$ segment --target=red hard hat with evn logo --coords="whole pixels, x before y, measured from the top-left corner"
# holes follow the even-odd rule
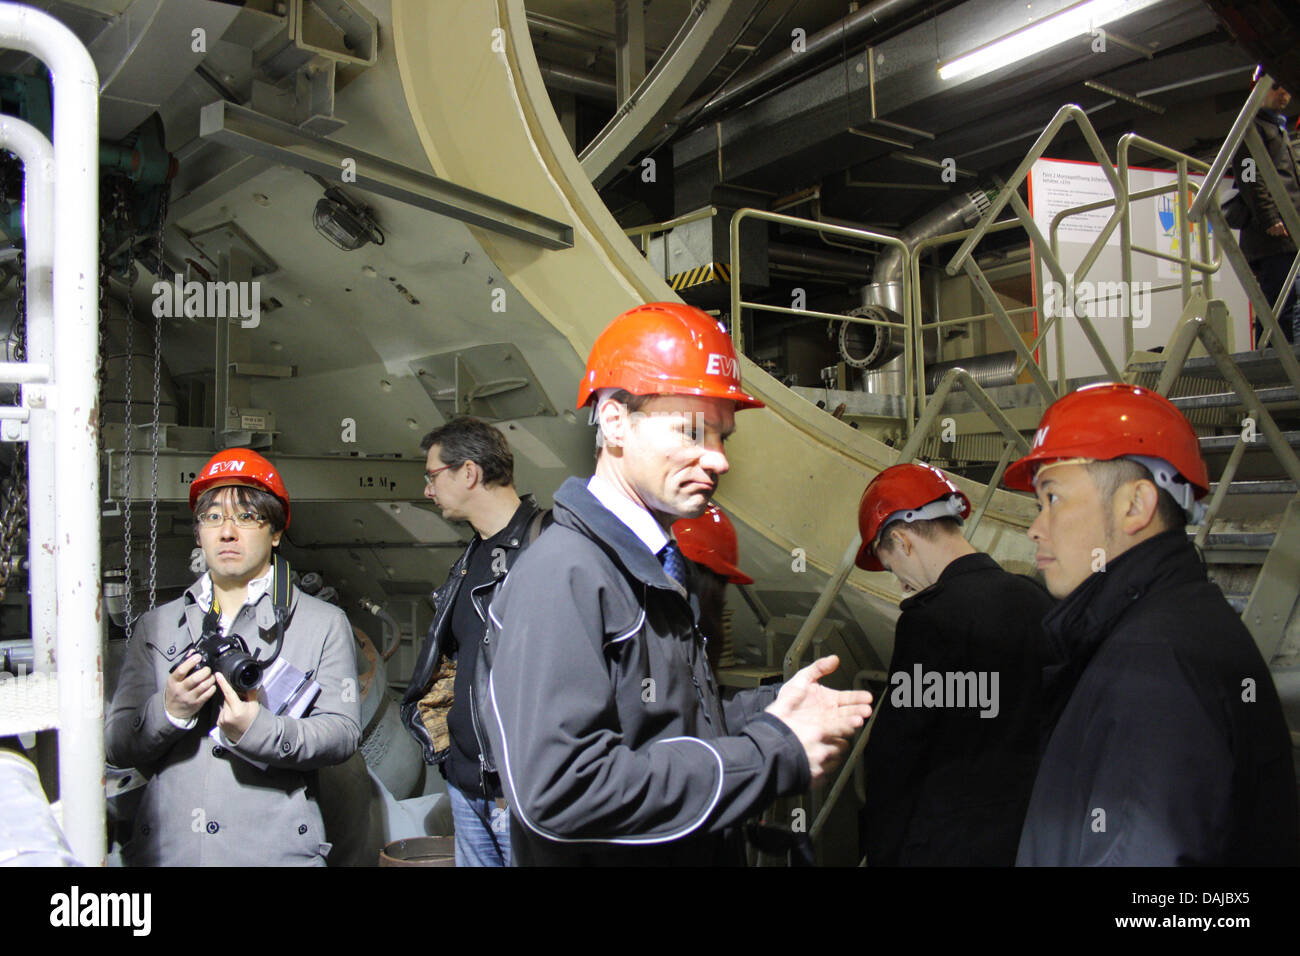
[[[862,541],[855,563],[860,568],[871,571],[885,571],[884,567],[875,554],[874,544],[882,529],[893,519],[908,521],[927,520],[948,516],[964,519],[970,515],[970,500],[937,467],[908,463],[893,465],[883,470],[869,483],[860,501],[858,523]]]
[[[635,307],[614,318],[592,346],[578,395],[576,408],[584,408],[598,389],[620,388],[634,395],[678,394],[735,400],[737,410],[761,407],[765,404],[741,389],[740,366],[730,336],[716,320],[699,309],[677,302],[654,302]]]
[[[1044,413],[1029,454],[1012,464],[1005,473],[1004,484],[1011,489],[1033,491],[1034,474],[1042,464],[1063,459],[1083,459],[1104,461],[1125,457],[1158,459],[1165,462],[1193,488],[1193,497],[1200,498],[1209,492],[1209,478],[1196,433],[1185,417],[1169,400],[1149,389],[1127,384],[1099,383],[1078,389],[1054,402]]]
[[[726,578],[728,582],[739,584],[753,584],[753,579],[738,569],[738,541],[734,526],[726,515],[715,504],[710,504],[704,513],[698,518],[678,520],[672,527],[673,534],[684,556]]]
[[[204,491],[214,488],[233,485],[243,485],[259,488],[277,497],[285,506],[285,528],[289,524],[290,501],[286,486],[277,470],[267,459],[257,452],[247,448],[229,448],[215,454],[205,465],[191,485],[189,496],[191,511],[195,508],[198,500]]]

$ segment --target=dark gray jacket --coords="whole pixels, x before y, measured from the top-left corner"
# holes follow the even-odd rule
[[[809,766],[798,739],[784,723],[762,711],[777,695],[775,686],[744,692],[724,705],[718,694],[697,626],[698,608],[638,537],[588,491],[583,480],[569,479],[555,495],[555,522],[520,559],[490,608],[486,658],[489,667],[477,671],[476,689],[512,817],[512,851],[518,865],[701,865],[738,862],[737,826],[779,797],[800,792],[809,785]]]
[[[241,866],[323,865],[330,849],[317,800],[317,769],[344,762],[356,751],[360,737],[356,658],[352,630],[342,610],[293,588],[281,657],[321,684],[321,693],[304,718],[276,716],[263,707],[231,752],[208,737],[223,698],[219,690],[197,715],[196,727],[186,730],[173,725],[163,710],[164,687],[171,668],[200,633],[204,612],[198,601],[198,581],[179,598],[142,615],[132,637],[105,724],[106,761],[120,768],[136,767],[151,777],[136,815],[133,836],[122,851],[130,865]],[[275,638],[272,597],[269,592],[237,613],[229,631],[244,638],[250,652],[268,658]],[[263,770],[245,760],[242,754],[269,765]]]
[[[1240,243],[1244,256],[1251,262],[1270,256],[1285,253],[1294,254],[1297,248],[1291,236],[1269,236],[1266,231],[1272,225],[1282,221],[1275,198],[1270,192],[1262,174],[1258,168],[1254,169],[1253,182],[1245,181],[1242,174],[1244,160],[1252,156],[1244,143],[1234,159],[1234,173],[1238,188],[1251,211],[1251,219],[1241,231]],[[1255,116],[1254,123],[1281,178],[1292,203],[1300,210],[1300,172],[1295,153],[1286,134],[1276,121],[1277,113],[1261,109]]]
[[[1156,536],[1125,553],[1076,588],[1043,621],[1053,663],[1044,668],[1045,730],[1051,733],[1036,778],[1019,845],[1017,865],[1296,865],[1298,861],[1296,788],[1288,730],[1271,675],[1248,631],[1206,574],[1201,560],[1181,529]]]
[[[429,597],[435,611],[400,708],[402,721],[421,747],[426,764],[440,764],[447,759],[451,741],[446,722],[454,699],[455,666],[443,652],[452,626],[452,616],[462,579],[481,540],[476,534],[447,574],[446,581]],[[519,506],[505,529],[505,561],[494,567],[494,578],[474,588],[472,598],[476,609],[484,620],[495,591],[533,535],[534,522],[545,515],[531,495],[521,495]],[[481,747],[485,741],[476,704],[471,700],[473,722]],[[485,793],[490,790],[486,778],[483,783]]]

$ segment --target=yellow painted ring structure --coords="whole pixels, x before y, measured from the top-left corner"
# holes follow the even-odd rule
[[[525,298],[583,356],[610,318],[640,302],[678,298],[625,235],[583,173],[554,112],[536,62],[521,0],[393,0],[393,37],[407,105],[436,175],[574,226],[574,248],[555,251],[479,229],[472,230],[486,254]],[[854,533],[858,500],[871,477],[894,461],[896,451],[816,408],[741,356],[744,387],[763,400],[768,408],[746,412],[727,448],[733,471],[723,479],[717,500],[732,517],[787,553],[803,548],[809,570],[831,573]],[[1019,570],[1032,564],[1033,549],[1023,534],[1034,515],[1032,501],[1000,491],[991,504],[976,535],[976,545]],[[886,604],[896,604],[900,595],[891,575],[853,571],[847,586]],[[953,480],[976,502],[984,486],[957,477]]]

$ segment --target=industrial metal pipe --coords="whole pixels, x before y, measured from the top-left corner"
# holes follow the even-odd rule
[[[59,238],[53,279],[54,341],[58,342],[55,430],[55,466],[57,601],[60,796],[68,841],[75,855],[90,865],[102,865],[105,857],[105,821],[102,675],[100,653],[102,629],[96,371],[98,338],[97,313],[99,85],[96,68],[86,48],[69,28],[48,13],[12,2],[0,4],[0,47],[21,50],[43,60],[51,75],[54,94],[54,178],[59,185],[54,198],[54,227]]]
[[[51,143],[33,126],[15,117],[0,115],[0,147],[16,155],[24,164],[25,293],[27,358],[34,366],[53,367],[53,357],[54,155]],[[54,421],[42,385],[23,385],[23,410],[29,413],[28,466],[28,549],[32,639],[35,654],[34,669],[45,674],[54,669],[56,625],[56,539]]]
[[[539,62],[538,66],[544,82],[547,86],[613,104],[617,104],[617,94],[615,84],[597,75],[575,68],[550,62]]]
[[[79,866],[80,862],[71,852],[54,816],[33,764],[24,757],[11,751],[0,750],[0,866]]]
[[[870,260],[866,257],[820,249],[812,249],[794,244],[770,243],[768,248],[769,262],[774,265],[798,267],[814,270],[820,270],[861,280],[867,276],[871,269]]]
[[[741,76],[734,79],[709,99],[701,98],[687,104],[672,119],[679,126],[687,122],[698,123],[768,83],[790,72],[795,68],[813,62],[818,55],[846,47],[872,28],[884,29],[895,24],[905,15],[934,6],[924,0],[876,0],[807,38],[802,50],[788,49]]]
[[[899,232],[899,236],[910,248],[924,239],[965,229],[974,225],[989,207],[994,192],[983,189],[975,189],[955,196],[935,207]],[[864,290],[863,304],[879,305],[898,315],[902,315],[904,257],[897,248],[887,247],[877,257],[872,275],[872,284]]]
[[[1017,368],[1018,356],[1014,349],[1000,352],[926,365],[926,387],[927,393],[935,391],[945,374],[952,368],[961,368],[966,370],[974,381],[986,388],[1014,384],[1018,374]]]

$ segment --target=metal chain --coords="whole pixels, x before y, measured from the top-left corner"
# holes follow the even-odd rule
[[[13,470],[0,487],[0,600],[4,600],[14,562],[14,552],[27,526],[27,455],[25,443],[18,443],[21,447],[16,448]],[[26,333],[25,258],[21,250],[17,260],[18,270],[14,325],[14,360],[20,362],[26,360]]]
[[[0,601],[4,598],[15,562],[14,553],[27,525],[27,461],[25,451],[20,450],[15,459],[12,472],[0,486]]]
[[[16,260],[17,270],[17,292],[15,304],[14,335],[15,341],[13,355],[15,362],[25,362],[27,357],[26,349],[27,341],[26,316],[25,259],[25,248],[19,245],[19,254]]]
[[[152,435],[152,493],[150,501],[149,572],[149,605],[151,609],[156,606],[157,561],[157,532],[159,477],[160,400],[162,319],[160,311],[155,310],[154,351],[153,362]],[[164,234],[168,200],[168,187],[164,183],[159,202],[157,226],[157,266],[159,279],[164,280]]]
[[[134,351],[134,306],[130,288],[128,288],[126,307],[125,357],[125,393],[123,471],[123,497],[121,505],[123,519],[124,553],[124,606],[126,636],[130,638],[134,628],[133,609],[133,560],[132,495],[134,428],[133,419],[134,390],[133,379]]]

